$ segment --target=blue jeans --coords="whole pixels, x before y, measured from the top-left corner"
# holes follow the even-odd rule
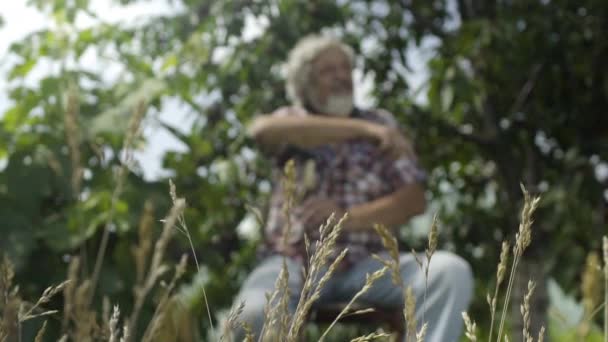
[[[449,252],[438,251],[432,256],[429,269],[425,317],[428,327],[425,342],[443,342],[458,341],[463,329],[462,311],[466,311],[472,297],[473,289],[473,278],[469,264],[461,258]],[[264,260],[247,278],[237,297],[235,304],[245,301],[245,307],[240,319],[251,326],[257,340],[264,323],[264,307],[266,303],[266,293],[272,292],[281,268],[283,256],[273,256]],[[378,261],[370,257],[357,263],[347,270],[335,273],[324,287],[317,303],[347,302],[362,288],[366,280],[366,274],[370,274],[383,267]],[[384,276],[376,281],[370,290],[360,297],[360,303],[373,307],[402,309],[404,304],[404,294],[402,289],[392,283],[389,271]],[[400,272],[406,287],[411,286],[416,299],[416,315],[420,330],[423,310],[425,279],[424,271],[420,269],[411,253],[400,254]],[[291,314],[295,311],[303,283],[301,264],[287,258],[287,264],[291,297],[289,303]],[[235,332],[236,341],[242,341],[244,336],[241,329]],[[419,255],[420,260],[426,261],[425,255]],[[386,254],[380,256],[387,258]]]

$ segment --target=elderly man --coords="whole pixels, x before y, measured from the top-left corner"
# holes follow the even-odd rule
[[[257,118],[250,127],[250,132],[263,151],[267,152],[276,163],[274,186],[265,233],[266,237],[265,258],[246,280],[236,301],[245,301],[245,307],[241,318],[252,326],[254,333],[259,333],[263,325],[265,293],[273,291],[284,257],[288,264],[290,294],[289,310],[295,310],[303,283],[301,270],[306,260],[303,235],[312,235],[331,213],[348,214],[337,248],[348,247],[349,251],[341,266],[326,285],[318,302],[347,301],[365,285],[366,275],[377,270],[383,265],[371,257],[372,253],[383,253],[382,242],[372,226],[378,223],[394,229],[425,210],[424,186],[425,174],[418,164],[409,143],[399,131],[396,121],[389,112],[382,110],[363,110],[354,107],[352,73],[354,58],[352,50],[336,39],[323,36],[310,36],[301,40],[290,53],[287,65],[287,90],[294,106],[277,109],[274,113]],[[425,320],[428,324],[427,341],[445,342],[458,340],[462,329],[461,312],[467,309],[472,293],[473,281],[469,265],[462,259],[447,252],[437,252],[432,259],[429,273]],[[400,309],[404,304],[403,289],[394,285],[388,275],[376,282],[372,289],[361,297],[361,302],[373,307]],[[290,235],[286,241],[282,238],[287,223],[283,213],[284,191],[279,180],[281,167],[288,158],[296,161],[296,190],[302,199],[292,210]],[[419,303],[423,302],[425,278],[410,252],[400,255],[400,268],[404,283],[412,287]],[[237,333],[237,339],[242,341],[242,331]]]

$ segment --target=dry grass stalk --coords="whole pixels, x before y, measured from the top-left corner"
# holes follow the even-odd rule
[[[268,294],[266,298],[267,300],[264,310],[264,324],[259,337],[259,341],[273,341],[285,338],[287,332],[283,331],[282,334],[278,331],[281,327],[281,323],[282,319],[289,319],[289,314],[285,303],[289,299],[290,293],[288,285],[289,274],[285,260],[283,260],[282,267],[278,277],[275,283],[275,288],[272,293]]]
[[[545,333],[545,328],[546,327],[542,326],[539,332],[537,342],[543,342]]]
[[[416,342],[424,342],[428,327],[428,325],[426,321],[421,328],[419,332],[416,333]]]
[[[407,340],[418,340],[423,339],[426,334],[426,323],[424,319],[426,308],[426,302],[428,283],[428,276],[431,259],[437,248],[438,240],[438,231],[437,216],[435,215],[429,232],[428,241],[428,247],[425,249],[426,263],[421,260],[415,250],[411,251],[420,269],[424,271],[425,275],[425,290],[424,294],[422,322],[424,323],[421,331],[416,332],[416,328],[417,324],[415,316],[415,300],[411,288],[405,289],[405,299],[404,314],[408,327],[408,333]],[[385,227],[381,225],[375,225],[374,228],[381,238],[383,245],[387,249],[392,260],[388,261],[375,255],[373,257],[391,270],[392,276],[392,282],[397,286],[404,287],[403,280],[400,274],[399,253],[397,241],[394,235]]]
[[[132,252],[135,262],[136,280],[136,284],[142,284],[144,280],[145,272],[150,253],[152,248],[153,238],[152,233],[154,217],[153,215],[154,211],[154,205],[150,200],[146,200],[143,213],[140,219],[138,230],[138,244],[132,248]]]
[[[177,332],[175,326],[171,320],[176,314],[175,310],[180,303],[176,297],[171,295],[177,283],[185,273],[187,265],[188,256],[185,253],[181,258],[179,264],[176,266],[174,275],[170,283],[166,286],[163,294],[159,302],[156,307],[154,314],[144,333],[142,341],[162,341],[167,340],[168,335],[172,335],[172,338],[176,336]],[[162,331],[166,336],[163,338],[158,338]],[[135,332],[130,328],[128,329]]]
[[[299,328],[295,325],[302,324],[306,314],[302,315],[302,312],[309,312],[304,306],[299,304],[293,317],[300,317],[298,322],[290,321],[290,316],[288,312],[288,301],[291,294],[289,293],[288,282],[289,275],[285,260],[283,260],[282,268],[276,281],[274,291],[266,296],[266,304],[264,310],[264,324],[260,333],[259,340],[263,341],[270,340],[274,340],[291,336],[294,341],[299,333]],[[286,219],[286,223],[281,242],[283,246],[287,246],[292,226],[291,217],[291,213],[294,203],[296,188],[296,172],[294,159],[289,159],[285,165],[283,177],[281,181],[281,185],[283,190],[284,199],[282,211]],[[305,303],[309,293],[311,283],[307,281],[304,285],[300,299],[300,303]],[[307,254],[308,253],[310,245],[306,234],[304,237]],[[278,333],[275,326],[279,324]],[[307,277],[308,280],[310,272]]]
[[[344,317],[358,315],[362,314],[366,314],[374,312],[376,312],[376,309],[372,308],[367,308],[365,309],[360,309],[344,315]]]
[[[245,322],[241,322],[240,324],[245,332],[244,342],[253,342],[255,341],[255,337],[254,336],[251,328],[250,325]]]
[[[524,301],[520,307],[520,311],[523,317],[523,337],[525,342],[534,342],[529,330],[530,328],[530,299],[536,286],[536,285],[531,279],[528,283],[528,290],[524,297]]]
[[[531,228],[533,221],[532,216],[538,206],[540,199],[539,197],[532,198],[526,189],[522,186],[521,186],[524,197],[524,205],[522,211],[518,232],[516,234],[516,240],[515,245],[513,248],[513,260],[506,293],[497,337],[497,341],[501,341],[507,310],[509,306],[509,302],[517,269],[520,259],[524,252],[531,242]]]
[[[112,195],[108,218],[105,225],[101,241],[97,254],[94,269],[91,278],[91,284],[92,288],[90,296],[87,300],[88,304],[92,301],[98,281],[106,251],[116,206],[122,193],[127,172],[127,166],[131,164],[133,160],[133,152],[132,150],[133,142],[139,133],[142,119],[146,111],[146,105],[144,101],[140,101],[130,120],[123,145],[124,156],[122,164],[119,166],[116,177],[116,184]]]
[[[223,328],[223,332],[220,338],[220,342],[230,339],[231,332],[236,328],[238,321],[238,317],[242,314],[245,304],[243,300],[238,307],[233,307],[230,311],[226,322]]]
[[[286,263],[284,266],[286,271],[285,276],[284,284],[280,284],[283,289],[283,292],[280,299],[278,308],[277,312],[278,316],[277,318],[278,328],[277,332],[278,336],[287,336],[287,335],[291,321],[291,316],[289,313],[289,302],[292,294],[290,289],[288,285],[289,279],[289,274],[286,268]],[[285,263],[285,260],[282,261]]]
[[[320,236],[319,240],[315,242],[315,250],[309,260],[309,266],[296,310],[295,309],[294,318],[289,330],[287,337],[287,341],[296,341],[311,309],[313,303],[319,298],[322,287],[331,276],[346,253],[347,252],[343,250],[330,266],[321,279],[319,280],[321,273],[325,270],[330,259],[335,253],[335,247],[337,239],[342,229],[344,221],[348,218],[345,214],[337,224],[333,225],[334,219],[333,213],[328,219],[325,224],[320,227]]]
[[[286,224],[285,229],[283,232],[283,237],[282,242],[283,246],[287,246],[289,237],[291,233],[292,228],[292,224],[291,213],[294,205],[296,188],[296,176],[295,163],[293,159],[291,159],[285,164],[284,171],[284,176],[281,181],[283,189],[284,201],[282,210],[286,220]]]
[[[437,215],[434,215],[430,231],[428,237],[428,246],[425,252],[427,259],[430,263],[432,256],[436,250],[438,242],[438,222]]]
[[[81,140],[79,122],[79,92],[76,84],[72,83],[68,86],[64,116],[64,124],[65,136],[69,152],[71,167],[71,189],[73,198],[77,201],[80,199],[80,195],[84,172],[84,168],[82,167],[80,145]],[[61,173],[61,166],[52,153],[49,159],[49,165],[57,174]],[[87,251],[86,244],[81,244],[80,249],[80,253],[84,260],[86,260]]]
[[[22,322],[38,317],[50,315],[59,312],[55,310],[44,311],[35,315],[35,311],[41,307],[44,304],[48,303],[53,296],[62,291],[65,286],[70,280],[67,280],[56,286],[51,286],[45,289],[42,295],[37,301],[28,311],[24,312],[20,309],[19,316],[19,321]]]
[[[150,321],[148,326],[141,340],[146,342],[159,341],[164,341],[161,337],[165,336],[166,337],[170,336],[176,339],[176,335],[173,334],[174,332],[170,330],[171,328],[169,321],[172,318],[170,314],[171,309],[164,309],[160,310],[155,319]]]
[[[68,269],[68,282],[64,288],[64,301],[63,312],[64,316],[63,318],[62,327],[64,332],[68,330],[69,323],[73,313],[75,304],[75,294],[76,288],[78,284],[78,274],[80,267],[80,259],[77,257],[73,257],[70,262]]]
[[[174,204],[164,222],[163,228],[160,236],[155,243],[154,252],[152,256],[152,260],[148,271],[145,284],[150,287],[156,280],[154,271],[160,269],[168,243],[173,235],[173,228],[179,216],[185,208],[185,201],[182,199],[178,199]]]
[[[516,234],[516,244],[513,252],[516,257],[520,257],[531,242],[531,227],[533,223],[532,216],[538,206],[540,199],[539,197],[533,198],[530,195],[527,191],[522,184],[522,191],[524,195],[524,206],[521,215],[521,219],[518,232]]]
[[[162,264],[162,262],[166,248],[173,234],[175,225],[179,216],[183,211],[185,207],[185,201],[182,199],[177,199],[164,222],[163,228],[160,237],[156,240],[151,262],[145,277],[144,284],[136,285],[134,289],[135,302],[133,311],[129,319],[129,330],[133,333],[137,331],[137,322],[143,305],[148,294],[156,284],[157,280],[166,272],[168,268]]]
[[[354,339],[353,339],[349,342],[366,342],[375,340],[381,338],[386,338],[390,337],[390,335],[382,332],[374,332],[367,335],[358,337]]]
[[[2,315],[0,318],[0,341],[8,341],[18,339],[20,331],[19,316],[19,312],[21,304],[21,300],[18,295],[18,286],[13,287],[14,269],[13,265],[6,255],[3,255],[0,265],[0,314]]]
[[[437,248],[438,242],[438,222],[437,215],[434,215],[428,237],[428,245],[425,251],[426,263],[421,260],[416,251],[412,248],[412,254],[420,270],[424,272],[425,278],[425,284],[423,298],[422,323],[426,323],[425,321],[426,307],[426,302],[428,287],[428,277],[430,266],[431,259]],[[408,341],[410,338],[417,338],[415,337],[421,333],[415,333],[415,329],[416,325],[414,325],[414,330],[411,330],[411,335],[408,331]],[[408,304],[406,302],[406,310]],[[398,261],[396,266],[398,268]]]
[[[419,257],[417,252],[413,249],[412,248],[411,252],[414,257],[415,261],[420,269],[423,270],[424,268],[424,264],[423,260]]]
[[[402,288],[403,288],[403,280],[401,276],[400,270],[399,259],[400,258],[397,239],[393,233],[387,228],[383,225],[375,224],[374,229],[378,234],[381,238],[382,244],[387,250],[392,261],[388,261],[379,257],[375,255],[373,257],[391,270],[391,277],[393,284]]]
[[[582,275],[581,285],[582,301],[584,312],[583,318],[578,328],[578,333],[581,340],[585,340],[589,333],[592,325],[592,316],[597,309],[597,308],[601,306],[602,294],[602,277],[600,257],[596,252],[590,252],[587,256],[585,266]]]
[[[499,264],[498,264],[496,276],[496,285],[493,298],[491,298],[487,294],[487,300],[490,307],[491,315],[490,331],[489,334],[488,341],[492,341],[493,330],[494,326],[495,317],[497,304],[497,300],[500,286],[503,282],[507,267],[510,246],[507,241],[503,241]]]
[[[320,338],[318,342],[322,342],[329,332],[337,322],[341,318],[346,314],[352,305],[364,294],[369,290],[378,279],[385,275],[388,270],[387,266],[381,269],[376,271],[370,275],[366,275],[366,281],[362,289],[358,292],[355,295],[344,308],[325,331]]]
[[[36,334],[34,342],[42,342],[43,340],[47,325],[47,321],[45,320],[42,326]]]
[[[122,336],[120,340],[120,342],[128,342],[130,339],[130,332],[128,327],[128,323],[126,321],[125,324],[123,326],[123,332]]]
[[[91,310],[87,299],[90,298],[91,286],[90,280],[86,280],[79,284],[80,260],[78,257],[73,257],[68,268],[68,279],[63,289],[64,301],[64,315],[62,325],[62,329],[66,342],[69,336],[74,341],[93,341],[95,335],[102,335],[101,330],[96,321],[96,313]]]
[[[602,277],[600,257],[596,252],[592,252],[587,255],[585,266],[582,274],[581,287],[581,291],[583,299],[583,305],[587,313],[590,313],[594,311],[600,302],[602,293],[601,282]]]
[[[437,217],[438,216],[434,215],[431,227],[428,238],[428,246],[425,251],[425,255],[427,260],[424,270],[425,274],[425,284],[423,301],[423,305],[422,322],[425,323],[426,303],[427,294],[428,288],[428,277],[430,265],[432,257],[436,250],[438,242],[438,226]]]
[[[77,199],[79,196],[82,182],[83,172],[81,165],[80,138],[80,130],[78,122],[79,110],[78,89],[73,84],[68,88],[66,106],[64,116],[64,126],[66,138],[68,145],[72,170],[71,185],[73,194]]]
[[[413,293],[413,290],[411,286],[409,286],[405,289],[404,294],[405,302],[404,311],[403,311],[406,324],[406,329],[407,333],[406,340],[408,342],[412,340],[415,334],[417,328],[416,309],[416,299]]]
[[[2,312],[2,319],[0,322],[0,341],[11,341],[18,340],[20,336],[20,326],[18,318],[21,301],[16,292],[10,296],[6,298],[8,299],[4,304]]]
[[[187,239],[190,245],[191,250],[197,271],[200,272],[200,268],[198,260],[191,235],[187,225],[182,211],[178,216],[178,223],[176,226],[177,230],[184,235]],[[202,285],[202,291],[209,322],[212,330],[214,329],[213,325],[213,321],[211,315],[209,302],[206,293],[205,287]],[[178,200],[176,192],[176,187],[172,180],[169,180],[170,190],[170,194],[172,201],[174,205]]]
[[[104,295],[102,302],[102,327],[106,328],[105,334],[106,332],[108,336],[110,335],[109,328],[111,316],[111,304],[110,299],[106,296]]]
[[[329,267],[327,271],[323,275],[316,286],[317,288],[313,294],[314,300],[318,299],[321,290],[329,280],[343,260],[348,252],[348,248],[344,248],[341,252],[332,262]]]
[[[109,321],[108,326],[109,334],[109,338],[108,342],[118,342],[118,338],[119,332],[117,328],[120,316],[120,311],[118,306],[116,305],[113,309],[113,313]]]
[[[320,291],[346,255],[347,250],[343,250],[333,261],[325,273],[318,279],[333,254],[334,246],[346,216],[344,217],[331,229],[334,218],[332,214],[325,224],[320,227],[320,239],[316,243],[316,250],[310,258],[310,265],[302,291],[299,302],[290,325],[287,307],[289,295],[288,284],[288,273],[285,263],[284,265],[273,294],[268,296],[268,303],[273,304],[281,294],[279,305],[266,309],[264,327],[261,334],[262,341],[278,339],[290,341],[296,341],[300,334],[301,329],[313,304],[320,297]],[[278,330],[270,330],[276,323],[280,324]],[[349,304],[342,313],[343,314],[350,308]],[[288,332],[285,330],[289,326]]]
[[[72,341],[81,341],[85,342],[89,341],[93,341],[94,336],[98,335],[101,329],[98,325],[96,319],[96,313],[90,310],[90,305],[88,301],[91,295],[92,288],[91,287],[91,280],[86,279],[75,289],[73,313],[71,315],[71,319],[74,325],[74,330],[68,333],[72,336]]]
[[[603,240],[603,249],[604,271],[604,297],[605,295],[604,302],[604,342],[608,342],[608,237],[604,235]]]
[[[2,261],[0,264],[0,303],[5,304],[10,296],[12,286],[12,282],[14,278],[14,269],[13,265],[7,256],[3,255]]]
[[[476,342],[477,341],[476,328],[476,323],[470,319],[470,318],[467,312],[462,312],[462,316],[465,324],[465,335],[468,340],[472,342]]]

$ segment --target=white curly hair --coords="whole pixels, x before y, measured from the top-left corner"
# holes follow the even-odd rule
[[[355,57],[353,49],[336,38],[330,36],[313,34],[305,37],[300,40],[289,53],[288,59],[286,65],[286,89],[289,99],[296,105],[304,106],[307,102],[307,91],[310,86],[310,75],[313,61],[321,52],[334,47],[338,48],[343,51],[350,61],[351,68],[353,66]]]

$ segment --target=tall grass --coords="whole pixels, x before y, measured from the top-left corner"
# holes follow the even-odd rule
[[[133,309],[129,317],[123,319],[122,329],[119,328],[120,314],[119,306],[115,305],[111,318],[106,309],[100,314],[92,305],[109,238],[115,208],[123,189],[128,167],[132,160],[132,146],[140,130],[140,123],[147,108],[143,100],[135,108],[128,127],[123,145],[124,158],[122,163],[117,169],[116,180],[108,216],[96,258],[93,272],[89,278],[83,266],[84,258],[72,257],[68,269],[67,280],[58,285],[47,288],[35,303],[31,304],[19,297],[19,286],[13,284],[14,272],[11,263],[5,255],[0,266],[0,341],[22,341],[21,328],[24,322],[36,318],[59,314],[57,310],[43,309],[51,298],[59,293],[63,293],[63,318],[61,322],[61,341],[102,341],[128,342],[133,341],[138,331],[141,310],[151,291],[159,286],[159,281],[171,270],[164,260],[165,251],[175,231],[185,232],[192,247],[192,241],[184,221],[183,214],[186,200],[176,197],[174,186],[171,184],[170,194],[174,204],[163,222],[163,227],[159,238],[153,241],[152,226],[155,220],[152,216],[152,203],[146,203],[139,227],[139,244],[133,247],[136,275]],[[82,179],[80,161],[77,91],[71,88],[67,95],[66,108],[64,118],[72,168],[72,189],[77,201]],[[176,266],[173,277],[168,285],[163,287],[153,315],[148,321],[143,331],[142,341],[158,340],[159,331],[165,326],[173,306],[173,290],[186,270],[187,260],[185,255]],[[36,336],[35,341],[42,341],[47,326],[45,322]],[[198,270],[198,262],[194,252],[196,265]],[[103,303],[110,303],[105,297]],[[81,251],[81,257],[87,255]]]
[[[533,221],[532,217],[539,204],[540,197],[532,197],[522,184],[522,190],[524,197],[524,203],[520,218],[520,222],[518,230],[515,236],[515,244],[512,251],[513,255],[506,291],[503,302],[503,307],[499,324],[499,329],[496,338],[497,342],[505,340],[508,340],[508,336],[504,331],[505,324],[514,282],[517,272],[518,267],[525,250],[530,244],[532,240],[532,227]],[[508,260],[509,244],[505,241],[502,245],[500,260],[498,264],[496,285],[493,298],[487,293],[487,301],[490,308],[490,333],[488,341],[492,341],[494,322],[500,285],[505,277],[505,273],[508,268]],[[529,301],[535,286],[533,281],[528,282],[528,291],[520,308],[524,320],[523,330],[524,342],[532,342],[533,338],[529,331],[530,319],[529,314],[530,312]],[[470,319],[466,313],[463,313],[466,329],[466,335],[469,340],[474,341],[478,340],[475,334],[475,322]],[[544,336],[544,325],[539,332],[538,341],[542,340]]]
[[[608,342],[608,237],[604,236],[603,239],[603,250],[604,272],[604,342]]]
[[[136,340],[142,320],[141,313],[152,292],[172,269],[164,260],[168,243],[178,231],[189,241],[196,269],[200,269],[193,242],[183,215],[187,202],[177,196],[175,186],[171,181],[169,192],[173,205],[164,220],[160,236],[155,241],[152,235],[154,220],[152,203],[145,203],[138,230],[138,244],[132,247],[136,277],[133,293],[134,301],[130,315],[121,315],[120,306],[115,304],[110,315],[110,300],[104,299],[106,309],[100,314],[92,305],[107,247],[114,207],[122,193],[128,164],[132,157],[131,148],[146,108],[143,102],[135,109],[123,147],[125,159],[118,169],[108,222],[104,228],[93,271],[90,277],[82,276],[83,260],[77,256],[72,258],[67,271],[67,280],[55,286],[48,287],[35,302],[31,303],[20,298],[19,288],[14,282],[14,269],[7,257],[3,256],[0,267],[0,341],[22,341],[22,323],[33,319],[59,316],[59,311],[45,308],[53,296],[63,292],[63,306],[60,341],[93,341],[130,342]],[[238,319],[245,303],[235,307],[230,313],[219,341],[229,340],[231,331],[241,326],[247,332],[245,341],[301,341],[311,308],[319,298],[321,291],[347,253],[347,249],[336,252],[336,243],[346,216],[338,219],[332,215],[319,229],[320,238],[312,243],[305,239],[308,262],[299,301],[293,315],[288,310],[289,289],[288,284],[289,274],[284,263],[274,290],[269,294],[265,311],[265,322],[260,336],[253,336],[248,326]],[[351,312],[353,305],[363,294],[372,289],[372,285],[387,272],[391,271],[393,283],[401,288],[404,294],[403,315],[406,322],[408,341],[424,341],[427,327],[425,314],[430,260],[437,247],[438,223],[434,216],[425,253],[426,262],[421,261],[415,251],[416,260],[425,277],[421,329],[417,331],[415,298],[410,287],[403,284],[399,267],[399,252],[394,234],[381,225],[374,226],[389,254],[390,260],[376,257],[384,266],[367,277],[364,286],[353,297],[322,334],[319,340],[324,341],[343,316],[367,312],[372,308]],[[489,342],[493,340],[495,323],[499,325],[495,341],[509,340],[505,330],[508,309],[518,267],[525,251],[532,239],[533,214],[538,206],[539,198],[533,197],[522,187],[524,202],[509,269],[510,243],[503,242],[496,274],[496,283],[493,295],[486,294],[490,312]],[[174,269],[169,282],[162,287],[153,314],[145,323],[140,341],[159,341],[174,337],[162,333],[170,330],[171,318],[177,305],[174,296],[174,290],[185,272],[188,258],[184,255]],[[80,152],[78,148],[77,103],[76,93],[69,92],[65,119],[66,137],[71,155],[73,191],[78,192],[81,186]],[[287,218],[286,237],[290,230],[289,211],[294,207],[295,174],[293,161],[286,165],[284,188],[288,190],[284,211]],[[525,342],[533,342],[534,332],[530,332],[530,299],[536,286],[531,280],[520,308],[523,321],[523,334]],[[603,237],[604,317],[604,341],[608,342],[608,237]],[[464,311],[465,336],[471,341],[477,341],[476,324]],[[500,320],[495,322],[501,285],[508,275]],[[356,338],[352,341],[368,341],[389,336],[381,331]],[[206,293],[203,287],[203,295],[208,318],[213,329],[212,317]],[[47,329],[46,320],[35,337],[35,341],[42,341]],[[544,340],[544,326],[538,333],[537,341]],[[590,312],[590,318],[601,310],[601,306]],[[590,289],[599,280],[588,280]]]
[[[34,304],[30,304],[19,297],[18,287],[13,284],[14,272],[10,262],[5,256],[0,265],[0,306],[2,313],[0,324],[0,341],[21,341],[21,327],[23,323],[34,318],[57,315],[58,311],[45,309],[51,298],[59,293],[64,293],[62,341],[94,341],[128,342],[134,339],[140,317],[141,308],[151,290],[161,277],[169,271],[169,267],[162,262],[168,242],[173,236],[185,206],[185,200],[177,198],[173,188],[174,204],[163,223],[162,233],[152,246],[150,231],[150,207],[146,206],[139,227],[139,244],[132,249],[135,257],[137,278],[134,309],[121,326],[119,305],[115,305],[110,318],[100,322],[99,316],[87,301],[92,291],[91,279],[78,278],[80,263],[79,258],[73,258],[68,270],[68,279],[57,286],[48,287]],[[344,218],[338,222],[332,216],[321,228],[321,239],[315,243],[300,302],[293,316],[287,312],[286,299],[289,295],[287,284],[288,274],[285,266],[268,301],[265,327],[258,341],[300,341],[307,316],[320,291],[344,256],[345,250],[329,263]],[[532,215],[538,204],[538,198],[533,198],[524,190],[524,202],[519,229],[516,235],[509,275],[496,341],[508,340],[504,329],[509,298],[519,262],[531,240]],[[157,341],[165,326],[170,309],[172,291],[185,271],[187,259],[185,255],[175,269],[173,277],[162,293],[152,317],[145,327],[141,341]],[[396,245],[394,238],[386,228],[376,227],[393,261],[385,261],[382,268],[367,277],[366,283],[322,334],[320,340],[325,340],[332,329],[350,310],[352,306],[362,294],[371,289],[373,283],[389,271],[398,272]],[[408,340],[424,341],[426,325],[419,331],[415,330],[415,301],[410,287],[404,289],[405,296],[404,315],[408,328]],[[488,296],[492,331],[501,282],[507,276],[509,244],[504,242],[496,276],[496,288],[492,297]],[[543,340],[545,331],[544,327],[538,332],[530,332],[530,299],[536,286],[532,280],[520,308],[524,325],[524,341]],[[608,339],[608,314],[607,309],[608,296],[605,291],[608,286],[608,237],[603,237],[604,326],[604,341]],[[238,318],[245,302],[230,313],[227,325],[220,341],[228,340],[230,331],[242,325]],[[465,312],[463,316],[465,327],[465,336],[471,341],[477,341],[476,324]],[[387,333],[377,332],[359,337],[353,341],[366,341],[386,337]],[[436,247],[436,242],[430,242],[426,252],[428,264]],[[42,341],[46,328],[46,322],[36,336],[35,341]],[[437,239],[436,221],[434,222],[429,240]],[[256,337],[249,333],[244,341],[255,341]],[[184,221],[179,229],[186,228]],[[398,282],[400,278],[394,277],[393,281]],[[151,259],[147,266],[145,259]]]

